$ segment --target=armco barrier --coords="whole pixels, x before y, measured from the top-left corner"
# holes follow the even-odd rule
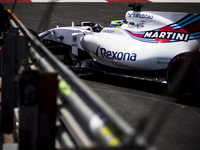
[[[4,40],[2,55],[2,128],[4,132],[11,132],[15,133],[16,143],[19,150],[54,149],[94,149],[92,150],[119,149],[125,150],[134,149],[147,149],[145,142],[136,142],[142,140],[137,131],[131,127],[98,96],[94,93],[70,70],[53,55],[20,21],[14,18],[10,18],[10,27]],[[33,64],[36,69],[31,69]]]

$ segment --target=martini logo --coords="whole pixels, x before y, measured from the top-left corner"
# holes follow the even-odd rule
[[[158,42],[159,40],[160,39],[172,40],[183,41],[188,41],[189,35],[190,34],[175,32],[170,32],[156,31],[153,31],[149,32],[145,32],[145,33],[143,37],[144,38],[153,38],[157,39]]]
[[[196,33],[193,33],[191,34],[186,30],[182,28],[174,29],[173,27],[169,26],[165,26],[165,27],[155,30],[148,31],[142,32],[144,31],[136,32],[128,30],[125,30],[131,37],[135,39],[143,42],[154,43],[161,43],[176,42],[183,41],[187,42],[187,41],[192,39],[198,36],[200,34]],[[196,36],[193,36],[194,35]]]
[[[172,41],[170,40],[181,41],[188,41],[190,35],[183,29],[174,30],[172,27],[167,26],[167,27],[162,28],[158,31],[149,31],[145,32],[143,38],[152,38],[156,40],[157,42],[164,43]]]

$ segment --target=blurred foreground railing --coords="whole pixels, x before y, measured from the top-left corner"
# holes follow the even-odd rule
[[[120,149],[124,150],[135,149],[146,149],[146,143],[139,144],[137,140],[139,136],[136,130],[131,127],[110,107],[98,96],[93,92],[70,70],[53,55],[49,51],[19,20],[12,18],[10,21],[11,26],[8,30],[4,41],[2,53],[2,129],[5,133],[9,133],[13,132],[16,139],[14,147],[12,144],[5,149],[16,147],[20,150],[53,149],[111,149]]]

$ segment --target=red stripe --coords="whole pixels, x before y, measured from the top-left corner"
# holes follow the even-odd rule
[[[128,30],[125,30],[131,34],[131,35],[142,38],[143,36],[143,34],[135,34]]]
[[[151,2],[148,0],[107,0],[105,1],[112,2]]]
[[[16,1],[14,0],[0,0],[0,3],[4,3],[9,2],[7,3],[14,2]],[[30,0],[17,0],[17,2],[33,2]]]

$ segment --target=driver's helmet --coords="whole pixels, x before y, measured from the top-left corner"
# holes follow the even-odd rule
[[[114,20],[113,22],[112,20],[108,27],[115,28],[119,28],[124,24],[124,20]]]

